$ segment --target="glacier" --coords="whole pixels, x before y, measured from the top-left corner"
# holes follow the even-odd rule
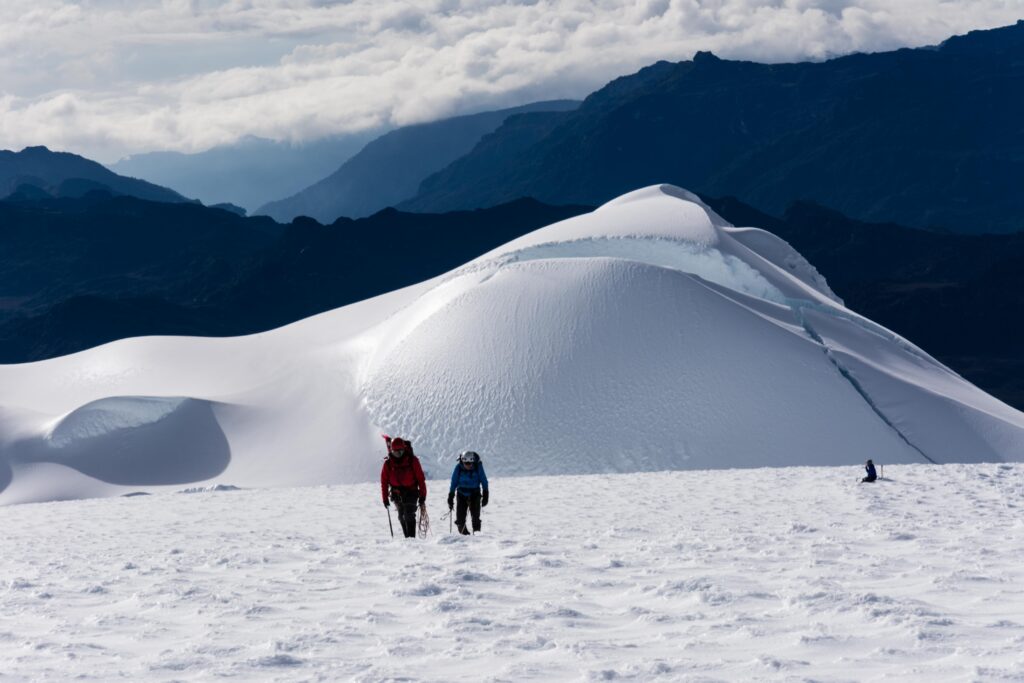
[[[260,334],[234,338],[151,337],[122,340],[77,354],[35,363],[0,366],[0,504],[117,495],[136,490],[179,490],[184,485],[261,487],[368,482],[376,478],[383,453],[382,431],[411,438],[429,476],[444,476],[454,454],[467,447],[482,453],[493,476],[856,464],[870,457],[880,463],[955,463],[1020,461],[1024,452],[1024,415],[978,389],[907,340],[846,308],[816,269],[782,239],[754,227],[734,227],[681,187],[658,185],[631,192],[589,213],[537,230],[431,280]]]

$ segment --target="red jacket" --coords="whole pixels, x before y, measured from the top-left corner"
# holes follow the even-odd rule
[[[381,473],[381,484],[382,498],[384,502],[388,501],[389,487],[409,489],[413,488],[417,489],[420,500],[425,501],[427,493],[425,478],[420,462],[416,456],[411,454],[407,454],[399,458],[389,455],[383,465]]]

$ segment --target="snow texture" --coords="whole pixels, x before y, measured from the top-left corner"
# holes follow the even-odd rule
[[[782,240],[757,228],[733,228],[688,191],[662,184],[629,193],[589,213],[532,232],[435,279],[262,334],[230,339],[152,337],[124,340],[60,359],[0,368],[0,504],[232,485],[245,488],[373,481],[379,471],[383,431],[412,439],[429,475],[446,476],[455,453],[468,448],[482,453],[493,476],[591,473],[860,463],[868,457],[887,463],[1018,461],[1024,457],[1024,415],[985,394],[897,335],[845,308],[813,266]]]
[[[1018,464],[886,465],[883,481],[860,485],[860,468],[778,468],[506,479],[492,475],[492,503],[483,511],[483,535],[451,537],[442,515],[445,481],[431,481],[433,534],[425,540],[390,539],[375,484],[145,496],[3,507],[4,551],[0,558],[0,679],[7,683],[49,680],[113,681],[568,681],[1021,681],[1024,670],[1024,465]]]

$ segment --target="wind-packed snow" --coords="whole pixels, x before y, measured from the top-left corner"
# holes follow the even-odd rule
[[[495,476],[860,463],[869,456],[886,463],[1016,461],[1024,457],[1024,415],[980,391],[909,342],[845,308],[813,266],[779,238],[756,228],[733,228],[686,190],[664,185],[637,190],[587,214],[535,231],[434,280],[258,335],[233,339],[147,338],[124,340],[65,358],[0,368],[0,504],[228,485],[248,487],[366,482],[377,477],[383,449],[381,431],[411,438],[429,473],[445,476],[455,453],[468,448],[482,452]]]
[[[4,552],[0,556],[0,680],[12,683],[47,680],[111,681],[551,681],[1024,681],[1024,464],[885,466],[883,481],[860,485],[861,468],[785,468],[526,478],[491,477],[492,501],[483,512],[483,536],[449,536],[442,504],[447,482],[432,481],[428,500],[434,533],[425,540],[391,539],[375,484],[157,495],[0,508]]]

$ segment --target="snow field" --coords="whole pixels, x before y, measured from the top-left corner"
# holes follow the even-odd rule
[[[391,540],[376,485],[208,492],[12,506],[0,509],[5,534],[0,564],[0,681],[103,680],[197,681],[223,677],[246,681],[799,680],[987,681],[1024,679],[1024,464],[888,465],[884,482],[859,486],[857,467],[726,470],[505,479],[492,476],[492,503],[485,510],[482,536],[449,536],[443,508],[447,482],[429,482],[433,535],[425,541]]]

